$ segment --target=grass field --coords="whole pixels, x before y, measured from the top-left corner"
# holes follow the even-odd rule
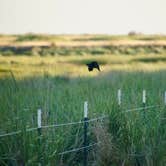
[[[81,151],[60,156],[59,153],[67,150],[83,146],[83,125],[69,126],[58,128],[42,129],[42,136],[39,137],[37,131],[26,132],[26,128],[32,128],[37,127],[37,109],[42,108],[43,114],[42,121],[42,125],[68,123],[66,122],[79,121],[83,119],[83,107],[84,101],[88,100],[89,112],[89,118],[97,117],[108,114],[109,118],[103,121],[99,121],[89,124],[88,128],[89,130],[88,135],[89,143],[102,142],[88,151],[88,164],[98,166],[122,165],[127,166],[139,165],[144,166],[164,166],[166,163],[166,109],[164,105],[164,96],[166,77],[166,36],[148,36],[144,35],[124,36],[92,35],[61,35],[58,36],[29,34],[20,36],[14,35],[10,36],[0,35],[0,95],[1,110],[0,117],[0,135],[6,133],[21,130],[21,133],[13,136],[0,137],[0,165],[36,165],[40,161],[44,165],[68,165],[77,166],[82,165],[83,160]],[[161,105],[161,107],[155,107],[147,110],[143,110],[124,113],[126,109],[131,108],[142,107],[142,91],[144,88],[147,92],[147,101],[146,105]],[[89,73],[85,64],[93,60],[98,61],[101,66],[101,73],[96,70]],[[120,108],[117,103],[117,90],[122,89],[122,104]]]

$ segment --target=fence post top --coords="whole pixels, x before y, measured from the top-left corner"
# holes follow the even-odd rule
[[[143,89],[143,92],[142,101],[144,105],[146,102],[146,91],[147,90]]]
[[[84,118],[87,118],[88,116],[88,102],[86,100],[84,103]]]
[[[42,111],[43,110],[39,109],[37,111],[37,120],[38,128],[41,128],[41,117]]]
[[[120,107],[121,103],[121,97],[122,93],[121,95],[121,89],[118,89],[118,95],[117,93],[118,97],[118,104]]]

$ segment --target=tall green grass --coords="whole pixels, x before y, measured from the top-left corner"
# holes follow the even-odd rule
[[[45,129],[42,130],[42,136],[40,136],[41,144],[39,144],[39,137],[37,131],[25,132],[26,128],[37,127],[37,109],[42,108],[43,114],[42,125],[66,123],[83,119],[83,103],[86,99],[89,104],[89,118],[97,117],[103,115],[109,115],[109,118],[103,122],[98,122],[90,124],[88,133],[89,143],[97,142],[101,142],[98,146],[94,147],[89,150],[88,161],[89,165],[127,165],[131,166],[137,164],[149,166],[156,165],[163,166],[166,161],[165,151],[166,141],[166,129],[165,120],[160,118],[165,118],[166,112],[163,102],[163,95],[165,90],[166,72],[162,71],[148,73],[144,72],[114,72],[116,71],[93,77],[80,77],[72,78],[68,76],[61,76],[53,77],[46,74],[40,77],[34,77],[21,80],[16,80],[13,75],[12,77],[1,78],[0,83],[0,104],[1,102],[0,134],[20,130],[23,132],[17,135],[0,138],[0,165],[36,165],[39,161],[44,165],[81,165],[82,161],[82,151],[61,156],[60,157],[59,152],[83,146],[83,127],[82,125]],[[142,90],[147,89],[147,105],[163,105],[161,108],[153,108],[149,110],[123,113],[127,108],[142,107]],[[117,101],[117,91],[120,87],[122,91],[122,105],[118,108]]]

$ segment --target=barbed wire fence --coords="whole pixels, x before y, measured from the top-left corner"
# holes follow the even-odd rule
[[[72,122],[58,124],[42,125],[42,109],[38,109],[37,112],[37,127],[31,128],[26,128],[25,131],[28,132],[38,131],[39,141],[39,146],[41,143],[40,137],[42,134],[42,129],[53,128],[59,128],[59,127],[75,125],[82,124],[84,128],[83,133],[83,139],[84,137],[83,146],[81,147],[77,147],[73,149],[69,149],[65,151],[57,153],[59,154],[57,155],[64,155],[75,152],[82,151],[83,151],[83,165],[86,166],[87,166],[88,159],[87,156],[88,155],[87,150],[94,147],[95,146],[99,146],[97,145],[101,144],[101,141],[88,144],[87,131],[88,133],[88,124],[97,121],[107,119],[109,119],[109,115],[104,115],[97,117],[89,119],[88,116],[88,103],[86,100],[84,103],[84,116],[83,120]],[[166,90],[164,93],[164,104],[156,105],[146,105],[146,92],[147,91],[143,90],[142,97],[142,107],[139,107],[127,109],[123,111],[120,112],[122,113],[126,113],[135,111],[139,111],[143,110],[144,112],[149,109],[154,108],[166,107]],[[16,131],[0,134],[0,138],[17,135],[21,134],[23,132],[20,130]],[[121,106],[122,102],[122,94],[121,89],[118,89],[117,96],[117,103],[119,107]],[[128,154],[128,156],[136,156],[141,154]],[[162,117],[161,120],[166,120],[166,117]]]

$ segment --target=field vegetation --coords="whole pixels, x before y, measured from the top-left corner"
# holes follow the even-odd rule
[[[88,143],[101,142],[88,150],[88,165],[101,166],[119,165],[124,166],[164,166],[166,163],[166,108],[164,104],[164,92],[166,89],[166,36],[154,35],[111,36],[107,35],[46,35],[27,34],[23,35],[0,35],[0,103],[1,109],[0,116],[0,165],[9,165],[13,166],[22,165],[38,165],[39,161],[44,165],[65,165],[78,166],[83,164],[83,155],[82,151],[75,152],[64,155],[58,155],[64,151],[83,146],[83,124],[43,129],[40,137],[37,131],[26,132],[26,129],[37,127],[37,109],[42,108],[42,125],[58,124],[79,121],[83,119],[83,107],[84,101],[88,101],[89,113],[89,119],[106,115],[107,119],[97,121],[88,125]],[[131,108],[142,107],[142,91],[144,88],[147,92],[147,105],[161,106],[144,110],[129,112],[124,111]],[[90,72],[85,64],[92,61],[98,61],[101,67],[101,72],[96,71]],[[119,107],[117,103],[117,90],[122,89],[122,105]],[[2,134],[21,130],[21,133],[11,136],[1,137]]]

